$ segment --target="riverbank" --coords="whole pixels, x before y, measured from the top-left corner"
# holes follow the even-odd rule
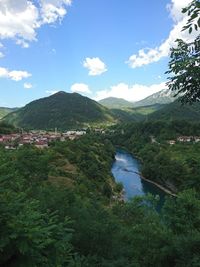
[[[142,175],[141,173],[137,173],[139,176],[140,174],[141,179],[146,181],[154,185],[166,193],[174,197],[178,196],[176,195],[178,194],[176,194],[169,189],[166,188],[162,185],[158,184],[158,183],[148,179],[143,176]]]
[[[146,181],[154,185],[158,188],[162,190],[164,192],[174,197],[175,197],[178,195],[171,190],[162,185],[161,185],[158,183],[144,177],[141,173],[137,172],[134,173],[138,174],[141,178],[141,179]],[[121,150],[126,151],[126,152],[131,154],[132,156],[133,157],[140,161],[142,163],[143,163],[143,159],[134,154],[125,147],[117,145],[116,147]]]

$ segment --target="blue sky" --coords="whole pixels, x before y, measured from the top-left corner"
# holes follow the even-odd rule
[[[144,0],[137,1],[129,0],[122,1],[110,0],[42,0],[35,1],[19,0],[1,0],[0,7],[0,88],[1,92],[0,105],[9,107],[22,106],[35,99],[48,96],[57,91],[78,92],[96,100],[110,96],[121,97],[131,101],[137,101],[153,93],[165,88],[166,77],[164,73],[167,69],[169,49],[177,37],[186,38],[192,38],[180,31],[186,20],[181,13],[181,8],[188,4],[190,0],[165,0],[161,1],[155,0],[148,1]]]

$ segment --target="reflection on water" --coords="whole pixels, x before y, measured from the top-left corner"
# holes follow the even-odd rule
[[[113,163],[112,170],[111,170],[114,177],[117,182],[121,182],[123,184],[125,192],[124,196],[125,200],[127,200],[135,196],[142,195],[146,195],[144,194],[150,193],[154,195],[159,195],[160,199],[159,206],[162,206],[164,201],[165,193],[154,185],[145,181],[141,179],[138,173],[140,172],[140,164],[137,159],[136,159],[126,152],[121,150],[117,150],[115,158],[115,162]]]

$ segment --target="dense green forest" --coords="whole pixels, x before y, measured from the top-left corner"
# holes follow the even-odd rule
[[[19,129],[14,127],[14,126],[9,124],[5,122],[0,122],[0,134],[7,134],[19,132]]]
[[[0,219],[1,238],[0,247],[0,266],[10,267],[15,266],[27,267],[38,266],[65,266],[76,267],[80,266],[89,267],[112,267],[179,266],[199,266],[200,256],[199,246],[200,234],[200,200],[195,190],[191,188],[178,194],[177,198],[169,197],[161,213],[156,213],[156,201],[151,195],[144,198],[138,197],[126,203],[120,201],[116,196],[120,196],[121,185],[114,182],[110,172],[115,150],[112,143],[120,140],[125,142],[126,130],[132,132],[129,125],[125,129],[125,134],[113,136],[112,142],[105,136],[89,134],[78,140],[52,143],[49,149],[39,150],[30,146],[26,146],[14,151],[6,151],[1,147],[0,152],[0,208],[1,212]]]
[[[167,122],[161,121],[155,122],[148,122],[118,125],[110,136],[110,140],[116,145],[124,146],[128,150],[142,160],[142,173],[145,177],[162,185],[164,185],[171,190],[175,192],[193,187],[199,190],[200,186],[200,143],[191,142],[187,143],[181,143],[177,141],[177,143],[171,147],[167,141],[172,139],[176,141],[178,136],[200,136],[200,123],[190,123],[186,121],[171,121]]]

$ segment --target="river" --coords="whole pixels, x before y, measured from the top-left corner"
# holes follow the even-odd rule
[[[125,192],[124,193],[124,199],[127,200],[134,197],[135,196],[140,196],[145,195],[150,192],[153,196],[159,195],[160,199],[158,205],[158,210],[162,207],[166,193],[154,185],[142,179],[141,178],[139,174],[141,166],[139,161],[130,154],[122,150],[117,150],[115,157],[115,162],[113,163],[112,170],[111,170],[114,177],[117,182],[121,182],[123,184]]]

